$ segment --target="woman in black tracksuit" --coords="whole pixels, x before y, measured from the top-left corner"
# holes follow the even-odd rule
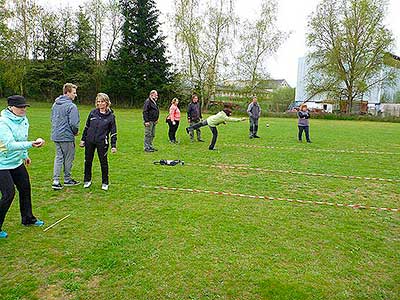
[[[111,140],[111,152],[115,154],[116,150],[117,133],[114,113],[110,108],[111,103],[107,94],[99,93],[96,98],[96,109],[94,109],[90,112],[86,122],[86,125],[83,132],[80,144],[81,147],[85,147],[84,184],[84,188],[90,187],[92,174],[92,164],[96,148],[101,167],[102,177],[102,190],[108,190],[109,181],[108,170],[108,162],[107,158],[108,148]]]

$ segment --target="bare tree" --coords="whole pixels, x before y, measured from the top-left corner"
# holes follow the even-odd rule
[[[236,58],[237,60],[237,70],[240,77],[249,80],[249,85],[250,91],[253,91],[259,82],[260,79],[264,79],[268,77],[268,74],[265,68],[265,61],[267,57],[276,52],[289,35],[289,33],[283,32],[277,28],[276,24],[277,16],[277,2],[274,0],[262,0],[259,16],[254,18],[252,22],[248,21],[245,21],[242,27],[243,29],[240,35],[240,41],[241,47],[239,53]]]
[[[175,24],[177,45],[180,50],[182,61],[187,62],[181,67],[189,80],[200,94],[204,106],[214,96],[219,64],[221,63],[221,56],[231,43],[233,39],[232,34],[232,30],[235,20],[233,11],[234,1],[229,1],[217,0],[209,2],[205,11],[201,11],[200,3],[196,0],[175,0]]]

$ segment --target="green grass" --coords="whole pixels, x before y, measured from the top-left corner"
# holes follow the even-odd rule
[[[339,203],[354,203],[395,208],[399,207],[400,186],[396,183],[238,170],[197,167],[189,164],[228,164],[279,170],[291,170],[342,175],[351,175],[400,179],[400,124],[346,121],[311,120],[311,144],[296,143],[297,128],[295,119],[261,119],[259,140],[248,140],[248,122],[219,125],[218,152],[206,150],[212,135],[207,127],[202,130],[206,143],[190,143],[184,129],[186,122],[182,122],[178,131],[180,146],[168,144],[167,123],[161,122],[157,127],[155,145],[160,151],[151,154],[143,152],[143,128],[140,110],[116,110],[118,133],[118,153],[109,155],[110,173],[110,191],[102,192],[99,162],[95,159],[93,171],[93,185],[87,190],[80,186],[52,192],[51,187],[54,146],[50,139],[50,104],[36,104],[28,110],[31,138],[42,137],[48,141],[44,148],[29,150],[33,163],[29,170],[31,176],[34,213],[49,225],[71,213],[71,217],[45,233],[41,228],[25,228],[20,225],[18,198],[14,201],[3,226],[10,238],[0,241],[0,299],[288,299],[399,299],[400,295],[400,214],[396,213],[213,195],[144,189],[142,185],[191,188]],[[73,173],[76,179],[83,178],[83,150],[78,148]],[[178,158],[187,162],[184,166],[166,167],[153,165],[154,160]],[[396,153],[379,154],[317,152],[316,149],[349,150],[363,150]],[[90,107],[80,106],[82,128]],[[283,147],[278,149],[240,147],[236,145],[251,145]]]

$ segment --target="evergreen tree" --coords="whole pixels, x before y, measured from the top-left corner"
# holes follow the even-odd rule
[[[81,7],[77,14],[76,33],[76,39],[72,44],[72,48],[69,56],[67,56],[64,62],[64,69],[66,81],[72,82],[78,85],[79,89],[79,99],[86,101],[92,101],[96,93],[93,75],[94,67],[94,50],[95,44],[93,32],[90,23],[88,15],[85,14]]]
[[[135,1],[121,0],[120,3],[122,13],[125,19],[122,29],[122,41],[119,47],[116,60],[108,64],[110,89],[114,95],[121,99],[128,100],[130,105],[140,105],[148,95],[149,91],[153,89],[157,89],[161,92],[165,91],[165,87],[171,80],[169,71],[170,65],[167,60],[166,55],[165,37],[161,34],[159,29],[160,25],[158,21],[159,12],[155,7],[155,0],[139,0]]]

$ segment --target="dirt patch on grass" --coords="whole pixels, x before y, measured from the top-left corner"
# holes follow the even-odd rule
[[[51,284],[53,285],[48,285],[40,287],[37,293],[38,298],[42,300],[67,300],[72,299],[72,295],[67,294],[65,293],[63,288],[60,286],[56,284]]]

